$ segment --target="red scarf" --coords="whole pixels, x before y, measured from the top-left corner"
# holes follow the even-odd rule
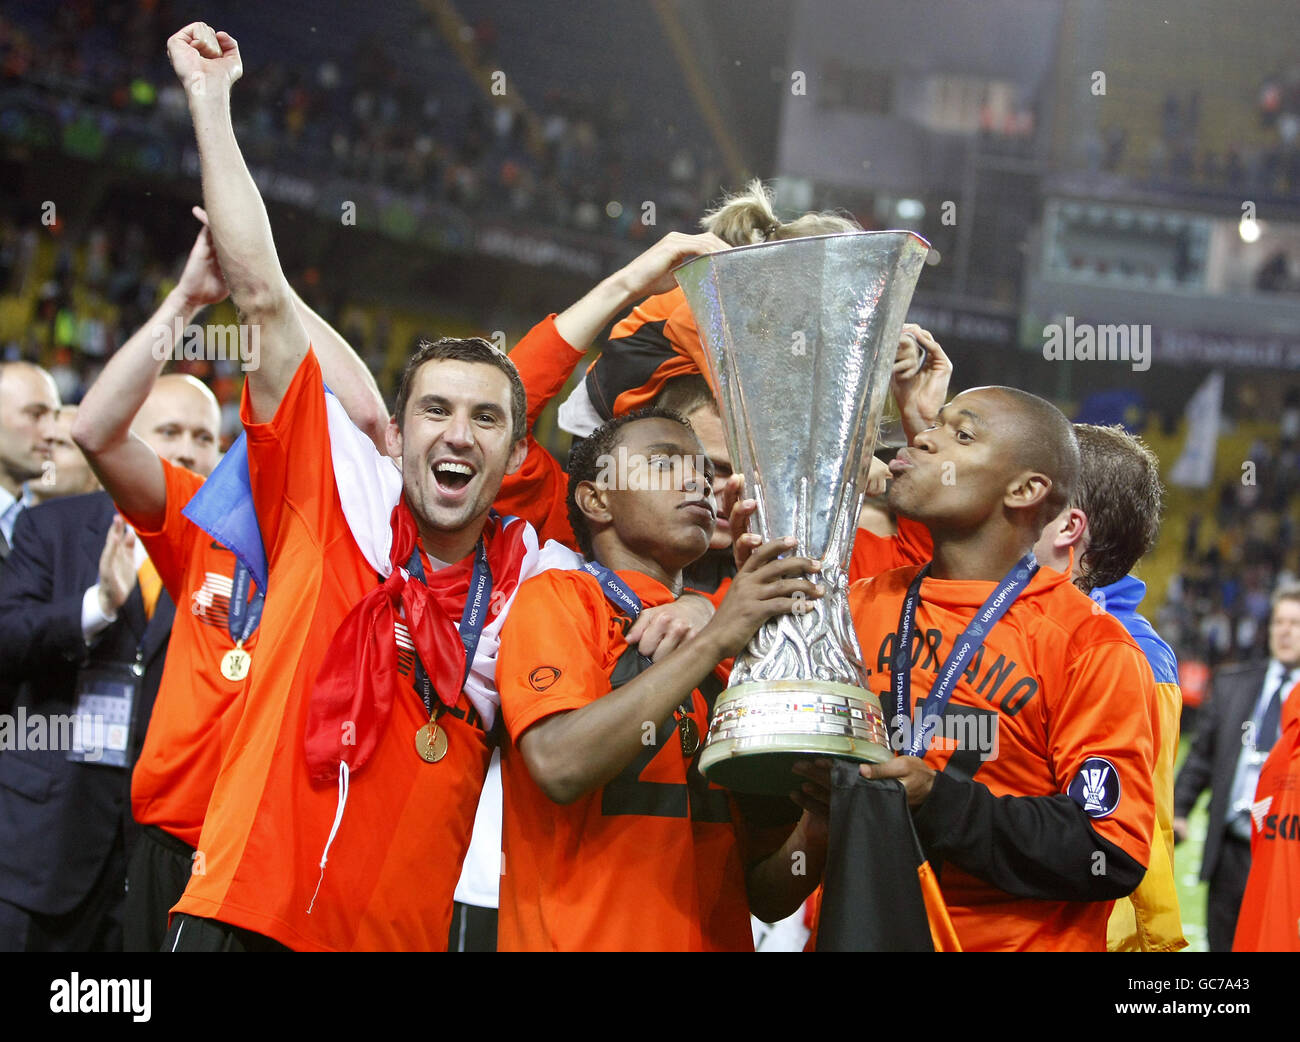
[[[415,522],[403,496],[392,513],[391,573],[383,583],[364,595],[340,624],[324,659],[311,694],[304,745],[312,780],[325,783],[337,779],[340,762],[346,762],[351,772],[361,769],[376,749],[390,717],[395,694],[401,689],[395,629],[400,617],[408,629],[420,661],[426,669],[438,700],[450,708],[459,701],[465,669],[465,650],[455,624],[461,618],[473,570],[474,554],[427,576],[424,584],[404,571],[419,540]],[[525,525],[517,523],[507,526],[494,514],[489,517],[482,534],[494,583],[489,619],[516,587],[524,549],[520,536]]]

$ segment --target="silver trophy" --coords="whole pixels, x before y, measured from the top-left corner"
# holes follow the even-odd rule
[[[872,452],[902,326],[930,244],[912,232],[888,231],[817,236],[737,248],[696,258],[674,272],[695,317],[712,376],[733,461],[746,478],[747,495],[757,501],[756,530],[764,540],[795,535],[798,554],[820,560],[824,597],[803,601],[799,611],[768,620],[736,659],[729,686],[716,703],[699,768],[713,782],[743,792],[784,794],[800,781],[789,770],[795,760],[824,755],[878,763],[893,756],[879,699],[866,688],[861,653],[848,611],[848,568],[861,503],[860,471]]]

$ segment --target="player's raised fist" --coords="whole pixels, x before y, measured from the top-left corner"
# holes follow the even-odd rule
[[[215,31],[205,23],[195,21],[168,39],[168,55],[174,70],[192,99],[215,96],[226,93],[242,74],[242,62],[236,41],[228,33]]]

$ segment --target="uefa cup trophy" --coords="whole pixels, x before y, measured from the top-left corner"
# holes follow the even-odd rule
[[[879,699],[866,688],[861,653],[848,611],[848,568],[861,503],[860,470],[872,452],[902,326],[929,244],[912,232],[888,231],[826,235],[742,247],[698,257],[675,270],[696,321],[709,365],[733,462],[746,479],[746,495],[757,501],[756,530],[764,540],[795,535],[797,553],[820,561],[824,597],[798,602],[796,612],[767,620],[736,660],[727,690],[717,700],[699,768],[713,782],[741,792],[786,794],[801,781],[789,770],[796,760],[823,755],[877,763],[893,757]]]

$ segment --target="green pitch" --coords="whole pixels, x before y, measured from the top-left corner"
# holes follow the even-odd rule
[[[1207,885],[1199,880],[1199,874],[1203,848],[1208,822],[1208,803],[1209,795],[1207,791],[1202,797],[1189,817],[1189,838],[1176,847],[1174,868],[1184,934],[1188,942],[1187,951],[1208,951],[1205,921]],[[1180,741],[1177,768],[1181,767],[1192,743],[1194,735],[1184,735]]]

